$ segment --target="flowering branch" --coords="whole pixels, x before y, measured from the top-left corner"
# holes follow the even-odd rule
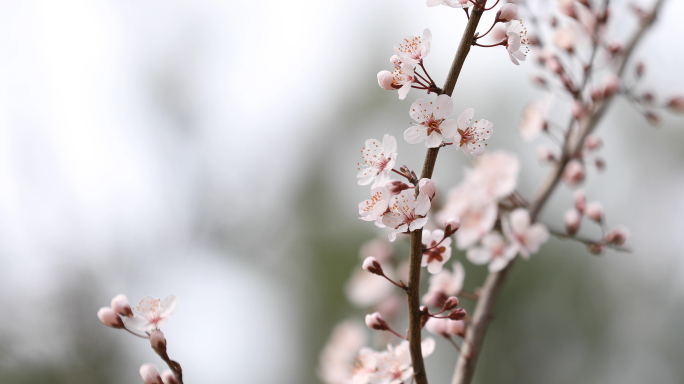
[[[428,384],[421,348],[421,317],[419,292],[420,278],[420,271],[423,252],[422,239],[422,228],[411,232],[411,239],[409,277],[407,293],[409,326],[408,334],[410,354],[413,365],[415,384]],[[477,27],[484,10],[479,7],[474,7],[471,13],[456,54],[442,90],[444,94],[451,96],[473,41]],[[440,148],[428,148],[421,173],[421,178],[431,178]],[[478,0],[479,4],[483,5],[487,0]],[[416,186],[416,196],[418,193],[418,186]]]
[[[452,384],[470,384],[473,378],[478,357],[481,350],[489,321],[492,316],[492,309],[508,273],[512,267],[512,261],[507,267],[498,272],[489,274],[481,291],[480,296],[473,315],[472,321],[466,332],[466,338],[456,366]],[[560,180],[566,165],[580,149],[587,135],[595,129],[612,101],[613,94],[606,96],[588,117],[579,120],[579,132],[574,140],[570,140],[570,128],[566,132],[566,139],[562,155],[540,188],[529,206],[530,218],[534,221]],[[628,59],[636,46],[647,30],[652,24],[664,0],[658,0],[652,11],[641,19],[641,27],[631,40],[625,49],[616,73],[619,78],[623,73]],[[587,80],[592,69],[592,64],[598,42],[594,41],[594,52],[585,72],[582,88],[587,84]],[[581,94],[581,89],[577,94]]]

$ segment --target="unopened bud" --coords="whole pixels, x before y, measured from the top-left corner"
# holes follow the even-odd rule
[[[610,44],[609,42],[607,49],[611,56],[613,56],[619,53],[624,49],[623,45],[619,42],[611,42]]]
[[[598,171],[604,171],[606,166],[605,161],[601,158],[595,158],[594,162],[596,167]]]
[[[455,296],[450,296],[445,302],[443,306],[443,310],[447,311],[455,308],[459,305],[459,301],[457,297]]]
[[[659,126],[661,122],[661,120],[660,116],[656,111],[648,109],[644,114],[649,123],[653,126]]]
[[[642,77],[645,72],[645,64],[642,62],[640,62],[636,64],[635,71],[636,75],[638,78]]]
[[[153,365],[148,363],[141,366],[139,371],[142,378],[144,384],[164,384],[161,377],[158,372],[156,367]]]
[[[584,191],[585,190],[580,189],[575,192],[574,197],[574,202],[575,208],[579,213],[583,213],[586,207],[587,202],[586,199],[586,195]]]
[[[378,261],[375,257],[369,256],[364,261],[362,267],[365,270],[373,274],[384,276],[384,273],[380,263]]]
[[[125,295],[119,294],[112,299],[111,304],[111,308],[117,313],[122,316],[131,317],[133,316],[133,314],[130,306]]]
[[[124,328],[124,323],[120,317],[112,308],[108,307],[103,307],[98,311],[97,315],[101,322],[106,326],[118,329]]]
[[[554,56],[552,56],[546,60],[546,66],[548,70],[554,73],[560,74],[562,71],[562,67],[558,59]]]
[[[575,209],[571,209],[565,212],[565,224],[567,233],[572,236],[572,235],[576,234],[579,229],[582,217],[580,213]]]
[[[646,92],[641,95],[641,99],[643,103],[651,105],[655,102],[655,95],[651,92]]]
[[[603,219],[603,210],[601,204],[597,202],[593,202],[587,204],[584,214],[592,220],[600,223]]]
[[[419,188],[419,192],[427,195],[431,201],[434,197],[436,193],[436,189],[435,184],[433,180],[426,178],[424,178],[420,180],[418,184]]]
[[[386,186],[388,187],[390,192],[392,195],[396,195],[407,189],[412,188],[412,186],[398,180],[392,180],[388,182],[387,182]]]
[[[365,320],[366,325],[371,329],[376,330],[387,330],[388,328],[387,324],[379,312],[374,312],[374,313],[366,315]]]
[[[395,89],[394,84],[393,86],[394,80],[393,75],[388,71],[384,70],[382,71],[381,71],[377,74],[378,82],[381,87],[386,90],[393,90]]]
[[[606,233],[605,237],[605,241],[610,244],[614,244],[620,246],[622,246],[626,241],[629,235],[629,230],[623,227],[616,227]]]
[[[571,159],[566,165],[563,172],[563,179],[568,185],[573,186],[577,185],[583,181],[585,176],[585,169],[584,165],[580,161],[576,159]]]
[[[680,113],[684,113],[684,96],[680,95],[672,97],[667,103],[667,106],[671,111]]]
[[[460,224],[460,220],[458,217],[448,218],[445,224],[445,226],[444,233],[445,231],[444,238],[449,237],[455,233],[460,227],[461,223]]]
[[[604,245],[599,243],[592,243],[588,245],[588,249],[590,253],[597,255],[602,253],[604,248]]]
[[[604,95],[605,97],[609,97],[613,95],[617,92],[619,91],[621,84],[620,80],[617,76],[613,75],[609,75],[606,79],[604,85]]]
[[[154,330],[150,332],[149,339],[152,347],[156,353],[161,355],[166,353],[166,340],[164,335],[162,331],[158,330]]]
[[[593,151],[597,150],[601,148],[603,144],[601,139],[598,137],[594,135],[587,135],[585,139],[583,144],[585,149],[589,151]]]
[[[161,375],[162,380],[164,384],[179,384],[179,383],[174,373],[170,370],[165,370]]]
[[[509,3],[502,6],[499,10],[496,15],[495,22],[509,22],[517,16],[518,10],[517,6]]]
[[[462,308],[458,308],[448,314],[448,318],[452,320],[460,320],[464,319],[467,315],[466,309]]]

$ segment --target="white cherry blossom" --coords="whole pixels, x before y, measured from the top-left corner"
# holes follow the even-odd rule
[[[420,193],[416,199],[413,190],[406,190],[392,197],[391,203],[389,208],[390,212],[384,215],[382,221],[384,225],[395,230],[388,236],[390,241],[395,241],[397,233],[410,232],[423,227],[429,221],[426,217],[431,205],[429,198],[426,194]]]
[[[514,64],[519,65],[519,61],[525,61],[526,55],[529,51],[528,46],[529,42],[527,38],[527,31],[523,23],[519,20],[512,20],[506,24],[506,46],[510,59]]]
[[[443,264],[450,259],[452,251],[450,246],[451,244],[451,238],[447,238],[442,241],[444,237],[444,230],[435,230],[433,231],[423,230],[422,235],[422,243],[426,249],[423,254],[421,266],[427,266],[427,270],[432,274],[438,273],[442,270]]]
[[[472,127],[470,125],[474,115],[474,108],[467,108],[459,117],[457,123],[457,132],[453,138],[454,146],[458,148],[462,148],[463,152],[468,156],[471,154],[478,157],[484,153],[486,144],[481,143],[479,142],[489,138],[493,129],[493,124],[486,120],[475,121]]]
[[[473,4],[468,0],[427,0],[425,4],[429,7],[433,7],[439,5],[443,5],[448,6],[454,8],[468,8]]]
[[[460,262],[454,262],[452,265],[453,272],[445,269],[430,277],[428,291],[422,298],[423,303],[435,307],[442,307],[446,299],[451,296],[457,296],[462,290],[465,277],[465,270]]]
[[[508,265],[510,261],[514,259],[519,249],[515,245],[507,243],[501,235],[497,232],[492,232],[484,237],[481,241],[481,247],[476,247],[470,248],[467,252],[466,257],[474,264],[480,265],[489,263],[488,270],[493,273],[503,269]]]
[[[371,189],[371,199],[359,203],[359,211],[360,219],[366,221],[374,221],[378,227],[382,227],[386,226],[382,222],[382,216],[385,214],[389,207],[390,200],[392,196],[387,185],[386,184]]]
[[[395,67],[395,71],[391,72],[385,70],[378,73],[378,82],[381,87],[386,90],[398,90],[399,99],[404,100],[415,80],[415,75],[413,66],[407,63],[401,63],[400,67]]]
[[[396,139],[391,135],[385,134],[381,144],[375,139],[371,139],[367,140],[364,147],[361,152],[364,162],[359,164],[360,170],[357,176],[359,185],[366,185],[372,183],[372,188],[376,187],[385,183],[390,179],[390,173],[395,164],[397,155],[396,149],[397,147]]]
[[[168,320],[170,316],[176,309],[178,301],[175,295],[171,295],[162,300],[148,296],[141,299],[138,306],[133,309],[134,317],[128,317],[124,319],[125,324],[127,328],[131,328],[143,332],[149,332],[156,329],[160,329]]]
[[[520,163],[518,159],[515,155],[505,151],[496,151],[491,153],[487,153],[477,159],[473,168],[466,169],[465,174],[465,183],[477,190],[481,197],[488,201],[494,201],[511,195],[514,191],[517,184],[517,179],[520,169]]]
[[[452,99],[447,95],[443,94],[438,96],[434,104],[420,99],[413,103],[410,110],[410,115],[418,124],[410,127],[405,131],[404,136],[405,140],[411,144],[419,143],[425,140],[426,147],[431,148],[439,147],[442,143],[444,138],[452,138],[457,132],[457,125],[455,120],[451,119],[446,119],[451,113],[453,109],[453,104]]]
[[[406,37],[402,43],[394,47],[395,52],[399,59],[403,62],[414,66],[419,63],[429,54],[431,46],[432,35],[430,30],[426,28],[423,32],[422,37],[410,36]]]
[[[527,258],[538,251],[541,245],[547,241],[549,237],[549,233],[546,227],[540,223],[531,224],[529,212],[523,208],[518,208],[511,212],[507,220],[503,220],[502,225],[506,238],[513,244],[517,246],[519,252],[523,258]]]
[[[366,328],[361,322],[353,320],[346,320],[336,325],[331,336],[322,351],[319,358],[318,376],[325,384],[336,384],[347,383],[351,378],[352,373],[350,369],[359,350],[366,344],[368,340]]]
[[[497,202],[485,195],[480,187],[470,184],[463,184],[450,192],[448,200],[443,209],[439,212],[438,217],[440,221],[445,222],[448,218],[457,217],[461,220],[459,229],[455,234],[457,245],[459,249],[466,249],[473,245],[482,237],[491,231],[496,222],[498,209]]]

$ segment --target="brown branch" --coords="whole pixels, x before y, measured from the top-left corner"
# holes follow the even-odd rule
[[[428,384],[421,348],[421,319],[419,290],[422,255],[422,228],[411,233],[411,243],[409,267],[409,279],[407,291],[407,298],[409,323],[408,336],[410,347],[410,353],[413,365],[415,384]],[[474,6],[443,88],[443,93],[451,96],[473,41],[477,26],[484,11]],[[421,174],[421,178],[431,178],[439,151],[439,147],[428,149]],[[487,0],[478,0],[479,4],[484,4]],[[418,186],[415,191],[418,193]]]
[[[473,378],[478,357],[481,351],[488,324],[491,317],[493,307],[506,278],[514,263],[512,261],[506,268],[499,272],[489,274],[481,291],[479,300],[476,306],[471,324],[466,331],[466,338],[456,368],[452,384],[470,384]],[[534,221],[560,180],[564,168],[571,156],[580,149],[585,137],[594,130],[604,115],[612,100],[612,96],[608,96],[593,112],[590,117],[580,121],[580,133],[572,143],[566,135],[566,143],[560,160],[554,166],[549,175],[536,194],[529,207],[531,219]],[[642,21],[641,27],[627,46],[617,71],[618,76],[622,75],[627,61],[648,27],[652,24],[664,0],[658,0],[650,15]],[[590,70],[585,73],[584,85],[586,85]],[[596,55],[592,54],[592,58]]]

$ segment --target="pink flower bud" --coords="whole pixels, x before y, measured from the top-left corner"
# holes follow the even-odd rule
[[[597,202],[593,202],[587,204],[584,214],[592,220],[600,223],[603,219],[603,212],[601,204]]]
[[[652,126],[658,126],[661,124],[661,120],[660,115],[655,111],[650,109],[646,111],[644,115],[648,121]]]
[[[448,315],[448,318],[452,320],[460,320],[464,319],[467,315],[467,313],[465,309],[461,308],[457,308]]]
[[[609,75],[606,79],[604,85],[604,91],[605,97],[609,97],[616,93],[620,88],[620,84],[621,86],[620,80],[617,76],[613,75]]]
[[[548,147],[540,146],[537,150],[537,157],[539,161],[543,163],[547,163],[552,162],[556,160],[555,156],[552,152]]]
[[[613,56],[617,54],[623,50],[624,49],[623,45],[619,42],[612,42],[608,44],[608,52]]]
[[[152,347],[159,355],[166,353],[166,340],[162,331],[158,330],[154,330],[150,332],[149,339]]]
[[[641,95],[641,99],[645,104],[652,105],[655,101],[655,95],[651,92],[646,92]]]
[[[398,180],[391,180],[386,184],[389,189],[389,190],[392,195],[396,195],[407,189],[412,188],[412,186],[402,182]]]
[[[459,301],[457,297],[455,296],[450,296],[445,302],[443,306],[443,309],[446,311],[451,310],[455,308],[459,305]]]
[[[571,209],[565,212],[565,220],[566,230],[569,235],[573,235],[576,234],[580,226],[582,215],[575,209]]]
[[[164,384],[179,384],[177,379],[174,373],[170,370],[165,370],[161,375],[162,380]]]
[[[133,314],[130,306],[125,295],[119,294],[112,299],[111,304],[111,308],[117,313],[122,316],[131,317],[133,316]]]
[[[635,68],[635,72],[637,77],[642,77],[645,72],[645,64],[642,62],[638,62]]]
[[[563,179],[568,185],[573,186],[577,185],[583,181],[585,176],[585,169],[584,165],[580,161],[576,159],[571,159],[566,165],[563,172]]]
[[[445,224],[444,235],[445,238],[450,236],[454,234],[460,227],[461,223],[460,224],[460,220],[458,217],[448,218]]]
[[[571,104],[571,113],[574,118],[578,120],[586,115],[586,110],[584,106],[580,101],[576,100]]]
[[[674,112],[683,113],[684,113],[684,96],[680,95],[672,97],[669,101],[668,100],[667,107]]]
[[[546,66],[548,70],[554,73],[560,74],[562,71],[562,67],[558,59],[554,56],[549,58],[546,61]]]
[[[139,371],[142,378],[144,384],[164,384],[161,377],[158,372],[154,365],[148,363],[141,366],[140,371]]]
[[[394,79],[392,75],[389,71],[384,70],[379,72],[377,76],[379,85],[384,89],[387,90],[393,90],[395,89],[393,85]]]
[[[605,161],[601,158],[595,158],[594,162],[596,167],[598,171],[602,171],[604,170],[606,166]]]
[[[594,135],[588,135],[585,139],[583,145],[584,143],[584,148],[589,151],[599,150],[602,146],[602,140],[598,137]]]
[[[620,246],[622,246],[626,241],[629,235],[629,230],[623,227],[616,227],[606,233],[605,237],[605,241],[610,244],[614,244]]]
[[[574,198],[574,202],[575,208],[579,213],[583,213],[586,207],[586,197],[585,193],[582,189],[575,191]]]
[[[500,8],[496,15],[496,22],[509,22],[517,16],[518,10],[517,6],[513,4],[507,3]]]
[[[384,273],[380,263],[378,261],[375,257],[369,256],[364,261],[362,266],[364,270],[365,270],[373,274],[384,276]]]
[[[599,101],[603,99],[604,97],[604,89],[594,88],[590,90],[590,96],[593,101]]]
[[[101,322],[105,325],[109,327],[115,328],[117,329],[124,328],[124,324],[122,320],[118,314],[111,308],[107,307],[103,307],[98,311],[97,315]]]
[[[422,193],[426,194],[429,198],[431,200],[433,199],[436,193],[436,189],[435,184],[433,180],[426,178],[424,178],[420,180],[418,184],[420,193]]]
[[[597,243],[593,243],[588,245],[588,249],[590,253],[597,255],[602,253],[604,249],[604,245],[602,244]]]
[[[366,325],[371,329],[376,330],[387,330],[388,328],[387,324],[379,312],[374,312],[374,313],[366,315],[365,320]]]

